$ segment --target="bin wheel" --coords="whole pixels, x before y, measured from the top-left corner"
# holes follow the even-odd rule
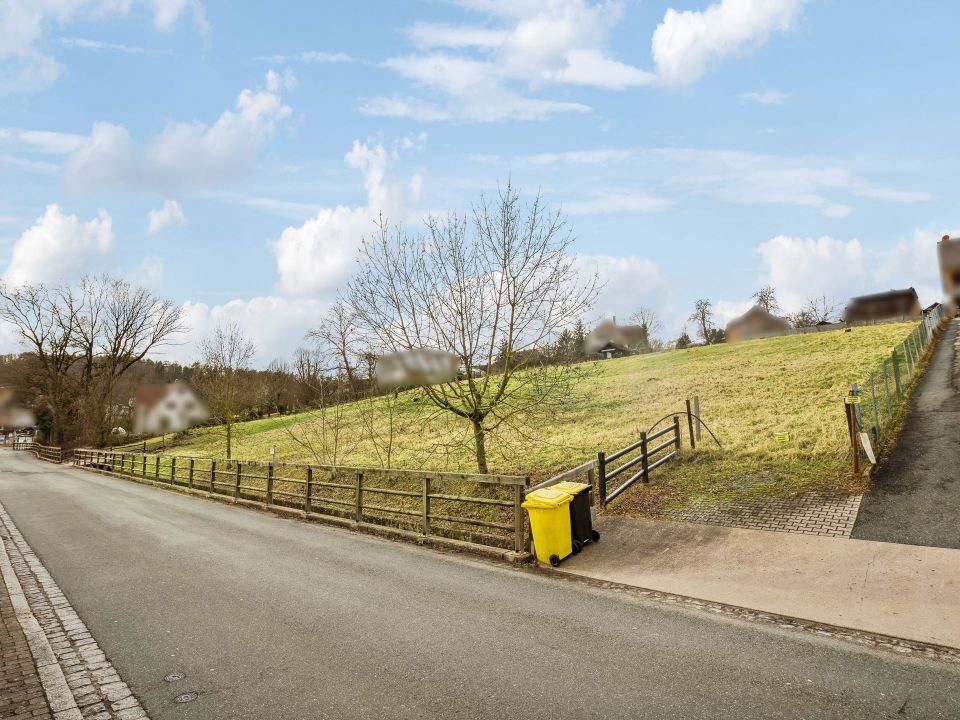
[[[560,559],[558,555],[554,554],[550,556],[549,560],[550,564],[554,567],[556,567],[560,564]]]
[[[572,540],[572,554],[576,555],[576,554],[580,553],[583,547],[583,543],[578,540]]]
[[[594,542],[598,542],[600,538],[600,534],[597,530],[592,530],[591,535],[591,540]]]

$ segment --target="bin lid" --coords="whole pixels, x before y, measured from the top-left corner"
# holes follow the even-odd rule
[[[523,508],[546,509],[551,509],[562,505],[569,504],[572,500],[572,496],[567,492],[555,489],[552,487],[547,487],[530,492],[522,504]]]
[[[580,493],[591,489],[590,484],[568,481],[564,481],[551,486],[550,486],[568,493],[572,495],[576,495]]]

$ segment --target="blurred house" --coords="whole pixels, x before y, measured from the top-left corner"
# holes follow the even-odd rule
[[[133,428],[135,434],[150,434],[182,431],[206,420],[208,415],[205,405],[198,399],[189,385],[179,379],[163,385],[154,384],[141,386],[134,400],[133,413]]]
[[[938,252],[943,291],[951,304],[955,307],[960,306],[960,238],[952,238],[945,234],[938,244]]]
[[[844,311],[844,320],[848,323],[918,318],[922,315],[922,310],[916,290],[911,288],[855,297],[849,302]]]
[[[790,324],[786,319],[774,315],[758,305],[754,305],[745,313],[729,322],[725,332],[727,342],[734,342],[742,340],[770,337],[787,334],[791,328]]]
[[[588,354],[599,354],[603,359],[607,359],[652,352],[647,329],[639,325],[617,325],[615,316],[612,320],[604,320],[588,334],[585,340],[585,349]]]

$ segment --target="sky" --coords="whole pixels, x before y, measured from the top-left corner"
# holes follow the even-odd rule
[[[597,272],[605,286],[588,321],[614,316],[623,321],[640,305],[654,308],[664,320],[664,337],[678,336],[697,298],[710,298],[720,325],[750,306],[750,295],[765,283],[775,285],[784,312],[796,311],[810,298],[824,293],[844,302],[852,295],[914,285],[925,304],[939,299],[935,241],[960,227],[957,199],[957,86],[960,58],[943,29],[960,27],[960,3],[815,0],[593,0],[440,0],[237,3],[226,0],[0,0],[0,280],[8,286],[74,281],[85,273],[107,272],[133,280],[182,305],[190,331],[162,357],[191,362],[199,339],[225,320],[240,322],[257,345],[259,365],[290,355],[355,270],[357,246],[381,215],[415,233],[429,213],[462,212],[509,181],[567,215],[575,236],[576,266],[586,275]],[[17,349],[11,332],[0,329],[0,352]]]

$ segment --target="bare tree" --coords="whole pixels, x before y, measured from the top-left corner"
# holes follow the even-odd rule
[[[129,369],[153,350],[171,341],[183,328],[182,310],[128,281],[101,276],[84,278],[78,286],[0,288],[0,318],[12,324],[29,352],[35,356],[43,379],[44,401],[50,408],[52,420],[51,441],[60,444],[71,444],[81,429],[86,439],[103,444],[108,437],[110,408],[118,381]]]
[[[642,306],[629,316],[631,322],[641,327],[645,338],[648,344],[651,344],[655,336],[663,330],[663,324],[656,312],[650,307]]]
[[[256,348],[253,342],[245,336],[239,326],[232,322],[217,327],[212,334],[203,340],[199,346],[202,368],[200,374],[201,386],[211,411],[224,425],[226,434],[226,459],[232,458],[234,416],[240,404],[240,395],[242,388],[242,371],[248,368],[256,353]]]
[[[693,313],[689,316],[689,320],[695,323],[699,334],[705,344],[710,344],[715,335],[712,308],[712,303],[707,299],[697,299]]]
[[[834,322],[837,317],[840,305],[836,300],[824,294],[818,297],[810,298],[802,309],[790,316],[791,323],[796,327],[808,327],[817,325],[824,322]]]
[[[535,413],[555,411],[572,382],[586,372],[586,366],[531,363],[528,351],[538,354],[590,307],[596,295],[597,279],[581,277],[569,252],[574,239],[561,215],[549,212],[539,197],[522,204],[517,190],[510,184],[493,199],[481,198],[469,215],[450,214],[443,218],[428,217],[426,236],[412,237],[381,222],[379,234],[362,243],[360,271],[350,283],[350,301],[357,318],[377,351],[396,352],[426,349],[452,353],[460,359],[461,377],[420,388],[436,407],[468,422],[478,471],[488,473],[487,437],[507,425],[529,433]]]
[[[765,285],[750,297],[755,300],[755,304],[767,312],[773,314],[777,314],[780,310],[779,304],[776,298],[776,290],[774,286],[770,285]]]
[[[338,301],[331,306],[324,315],[319,326],[308,333],[307,337],[314,342],[321,358],[325,363],[327,372],[335,372],[343,375],[352,393],[356,394],[358,390],[357,366],[363,361],[359,349],[359,330],[355,312],[348,304]]]

